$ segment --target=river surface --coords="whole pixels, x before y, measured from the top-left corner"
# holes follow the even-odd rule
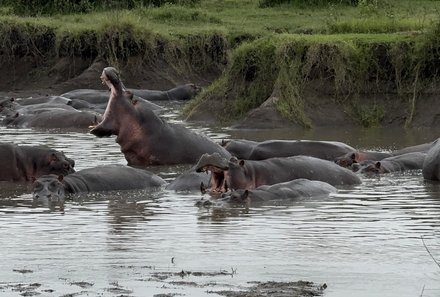
[[[440,185],[424,182],[420,170],[401,174],[390,174],[379,177],[362,177],[363,182],[360,186],[341,188],[331,197],[255,207],[198,208],[193,204],[202,197],[200,193],[178,193],[162,190],[90,194],[75,196],[58,206],[40,205],[33,203],[29,187],[0,183],[0,296],[28,296],[39,294],[43,296],[152,296],[156,294],[171,296],[219,296],[213,292],[224,289],[239,290],[254,281],[289,281],[306,280],[328,285],[324,297],[372,296],[391,297],[440,296],[440,269],[428,253],[440,261]],[[303,131],[282,130],[260,131],[238,131],[220,127],[200,128],[195,123],[194,127],[219,140],[223,138],[274,139],[310,139],[343,141],[355,147],[387,151],[436,139],[439,135],[428,129],[412,130],[396,129],[330,129]],[[112,163],[125,164],[125,160],[113,138],[98,139],[88,133],[35,131],[28,129],[9,129],[2,127],[0,131],[0,141],[31,145],[43,144],[61,150],[76,161],[76,170]],[[184,166],[151,168],[165,179],[171,180],[183,170]],[[172,120],[176,114],[171,112],[166,115]],[[193,273],[179,275],[181,271]]]

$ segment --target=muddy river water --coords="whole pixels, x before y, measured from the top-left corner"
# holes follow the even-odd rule
[[[359,186],[343,188],[330,197],[254,207],[198,208],[193,204],[202,197],[200,193],[176,193],[163,190],[155,192],[144,191],[81,195],[65,201],[62,209],[33,203],[29,189],[22,185],[0,184],[0,296],[153,296],[158,293],[164,296],[220,296],[214,293],[222,289],[237,290],[249,286],[252,281],[288,281],[307,280],[327,285],[324,295],[328,297],[370,296],[440,296],[440,269],[427,251],[440,262],[440,185],[424,182],[420,170],[401,174],[390,174],[379,177],[362,177],[363,183]],[[389,150],[434,140],[440,135],[431,129],[331,129],[303,131],[282,130],[260,131],[240,131],[219,127],[207,129],[192,125],[214,138],[283,139],[310,139],[343,141],[355,147],[366,149]],[[2,127],[0,131],[0,140],[29,145],[44,144],[63,151],[76,161],[76,170],[103,164],[126,163],[114,138],[99,139],[87,133],[35,131],[28,129],[9,129]],[[182,166],[151,168],[168,181],[186,168]],[[173,119],[174,112],[167,115]]]

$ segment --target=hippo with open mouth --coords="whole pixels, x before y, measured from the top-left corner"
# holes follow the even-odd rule
[[[360,184],[361,180],[355,173],[336,164],[330,161],[308,156],[297,156],[282,158],[272,158],[258,161],[252,160],[239,160],[234,157],[228,160],[217,154],[205,154],[200,159],[195,168],[197,172],[211,172],[210,187],[209,192],[224,192],[229,189],[233,190],[242,189],[254,189],[262,185],[270,185],[300,178],[323,181],[333,185],[351,185]]]
[[[216,152],[225,157],[230,157],[229,153],[222,147],[205,136],[192,131],[181,125],[171,124],[158,116],[150,109],[131,100],[132,94],[124,89],[117,70],[112,67],[107,67],[102,71],[101,79],[111,90],[109,102],[103,116],[103,120],[89,132],[99,137],[117,135],[116,142],[121,146],[121,150],[129,165],[143,167],[153,165],[194,164],[205,153],[212,153]]]

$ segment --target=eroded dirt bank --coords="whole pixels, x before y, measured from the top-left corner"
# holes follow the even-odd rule
[[[205,87],[205,91],[185,107],[185,116],[192,121],[217,122],[241,128],[311,127],[370,126],[436,126],[440,120],[440,108],[437,102],[440,92],[439,35],[440,25],[433,32],[423,35],[398,36],[396,40],[388,40],[389,36],[371,41],[367,35],[340,36],[336,39],[293,35],[280,35],[258,39],[232,49],[226,36],[215,34],[203,36],[189,36],[171,40],[156,35],[148,39],[139,39],[130,28],[116,32],[114,28],[100,33],[86,32],[78,36],[55,36],[53,29],[19,27],[9,30],[0,52],[0,96],[18,96],[57,95],[77,88],[101,88],[99,76],[104,67],[113,66],[120,69],[123,79],[128,87],[166,90],[179,84],[193,82]]]

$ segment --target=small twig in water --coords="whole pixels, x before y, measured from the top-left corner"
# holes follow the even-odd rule
[[[422,289],[422,291],[420,295],[420,297],[423,297],[424,290],[425,288],[425,284]]]
[[[430,256],[440,269],[440,264],[434,257],[431,253],[427,246],[426,245],[424,241],[423,236],[421,236],[422,241],[425,248]]]
[[[231,276],[235,275],[237,272],[237,268],[233,269],[235,268],[231,267]]]

